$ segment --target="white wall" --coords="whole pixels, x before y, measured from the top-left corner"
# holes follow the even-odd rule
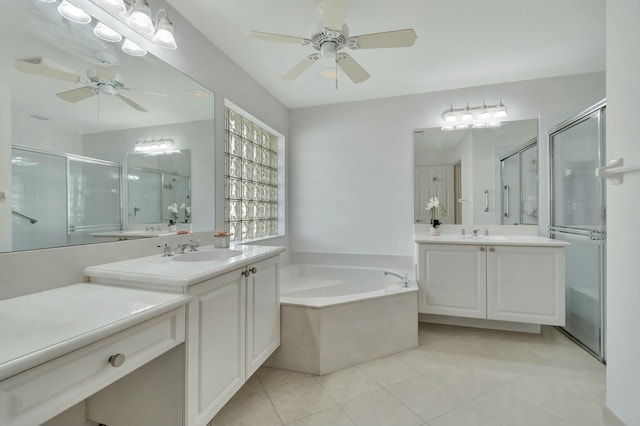
[[[507,105],[510,120],[541,118],[542,133],[557,122],[555,116],[566,118],[600,100],[605,96],[604,72],[503,84],[326,106],[295,109],[290,112],[290,165],[291,247],[293,251],[361,253],[408,255],[413,254],[413,129],[440,126],[440,113],[450,105],[479,104],[501,100]],[[546,181],[541,181],[541,197],[547,196]],[[548,214],[548,206],[540,214]]]
[[[607,230],[608,242],[607,265],[607,333],[608,337],[607,374],[607,404],[627,425],[640,425],[639,389],[640,385],[640,333],[637,328],[640,321],[640,280],[638,276],[638,261],[640,253],[639,227],[638,220],[640,208],[640,172],[625,174],[623,185],[607,185]],[[607,75],[607,160],[623,156],[625,164],[640,164],[640,122],[637,116],[638,109],[637,104],[640,93],[640,55],[638,48],[640,41],[640,3],[636,0],[608,0],[606,5]]]
[[[56,153],[66,153],[80,155],[82,154],[82,135],[55,129],[53,127],[49,121],[34,119],[30,117],[20,116],[12,116],[12,144],[30,147],[36,149]]]
[[[139,138],[154,137],[166,137],[174,140],[176,149],[190,149],[191,153],[192,219],[192,230],[197,231],[213,230],[215,226],[215,201],[213,188],[215,183],[211,162],[214,156],[214,149],[213,140],[214,126],[213,119],[195,122],[171,124],[158,126],[129,129],[118,131],[91,134],[83,136],[83,155],[126,164],[126,152],[133,152],[135,143]]]

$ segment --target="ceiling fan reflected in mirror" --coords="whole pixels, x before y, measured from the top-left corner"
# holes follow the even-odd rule
[[[349,36],[348,27],[344,22],[348,0],[324,0],[320,4],[323,29],[307,38],[255,31],[247,32],[248,36],[270,41],[293,44],[310,45],[317,51],[308,56],[282,76],[284,80],[294,80],[322,57],[334,59],[336,65],[356,84],[366,81],[371,75],[348,54],[342,51],[346,48],[354,50],[365,49],[411,47],[417,38],[414,29],[406,29],[353,36]]]
[[[14,67],[19,71],[43,77],[83,84],[84,86],[55,94],[65,102],[76,103],[100,94],[115,96],[134,109],[141,112],[148,112],[145,108],[120,92],[133,92],[144,93],[161,96],[168,96],[161,93],[136,90],[125,86],[121,78],[116,72],[116,65],[104,63],[96,65],[88,70],[84,77],[76,73],[64,70],[42,57],[19,59]]]

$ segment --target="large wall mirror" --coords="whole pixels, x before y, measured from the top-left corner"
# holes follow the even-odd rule
[[[431,216],[425,209],[430,198],[436,196],[439,200],[438,219],[445,224],[480,225],[536,225],[538,221],[538,119],[504,122],[500,128],[469,129],[444,132],[439,128],[414,129],[414,213],[415,223],[430,223]]]
[[[82,25],[64,19],[57,11],[58,3],[29,0],[5,2],[0,36],[6,41],[0,47],[0,233],[0,251],[26,250],[168,234],[171,221],[180,229],[195,231],[213,229],[213,176],[214,100],[211,92],[152,55],[130,56],[121,50],[122,43],[111,43],[98,38],[93,31],[97,21]]]

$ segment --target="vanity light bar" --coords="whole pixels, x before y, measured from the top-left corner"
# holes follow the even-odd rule
[[[177,45],[175,40],[173,23],[169,18],[166,9],[161,9],[157,12],[154,26],[151,16],[151,12],[147,0],[133,0],[128,8],[124,0],[91,0],[113,14],[139,33],[152,40],[156,45],[166,49],[176,49]],[[60,15],[72,22],[80,24],[89,24],[93,20],[91,16],[80,8],[70,3],[66,0],[62,0],[58,8]],[[97,21],[93,31],[96,37],[108,42],[116,43],[123,40],[123,36],[101,22]],[[122,47],[122,51],[132,56],[144,56],[148,51],[126,39]],[[59,0],[39,0],[44,3],[55,3]]]
[[[507,110],[501,99],[497,105],[487,105],[484,102],[482,106],[471,107],[467,104],[465,108],[453,108],[453,106],[443,112],[441,117],[443,122],[441,130],[446,131],[459,130],[471,128],[496,128],[501,126],[502,121],[507,120]]]
[[[179,150],[174,149],[174,140],[169,138],[141,138],[136,141],[134,149],[135,152],[139,153],[155,155],[164,154],[175,153],[179,153]]]

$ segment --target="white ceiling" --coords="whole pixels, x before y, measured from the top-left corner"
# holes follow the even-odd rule
[[[315,50],[310,46],[274,43],[248,37],[243,34],[251,30],[298,36],[307,38],[319,28],[320,16],[318,0],[168,0],[172,5],[229,57],[287,106],[291,108],[428,92],[605,70],[605,0],[349,0],[346,17],[351,36],[362,34],[408,28],[415,28],[418,38],[413,48],[406,48],[351,51],[351,56],[370,72],[371,79],[355,85],[345,76],[340,76],[339,89],[335,90],[335,82],[320,77],[320,71],[331,64],[316,63],[295,81],[283,81],[281,76]]]

